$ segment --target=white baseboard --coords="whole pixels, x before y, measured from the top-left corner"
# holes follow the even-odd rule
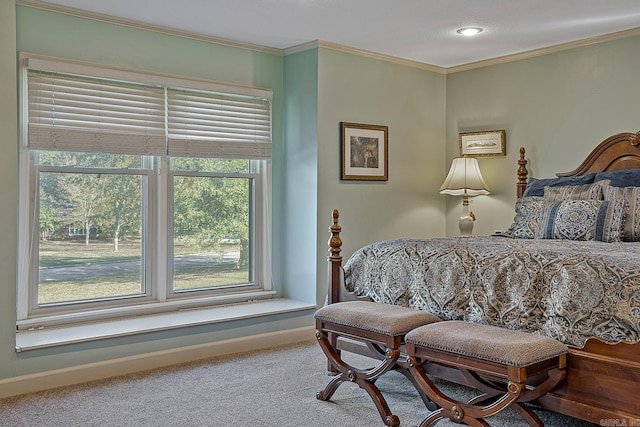
[[[265,349],[276,346],[291,344],[315,339],[315,330],[313,326],[226,340],[138,355],[26,375],[0,380],[0,398],[77,384],[158,368],[234,353]]]

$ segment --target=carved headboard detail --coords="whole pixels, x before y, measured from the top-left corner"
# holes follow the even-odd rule
[[[603,141],[590,153],[579,167],[570,172],[555,174],[559,177],[565,177],[583,175],[592,172],[599,172],[629,169],[640,168],[640,132],[636,133],[619,133],[608,138]]]
[[[593,172],[603,172],[617,170],[635,169],[640,167],[640,131],[636,133],[625,132],[617,134],[607,138],[598,145],[592,151],[578,167],[573,171],[555,174],[559,177],[567,177],[583,175]],[[520,198],[524,192],[528,178],[528,172],[526,166],[528,162],[525,158],[525,150],[522,146],[520,149],[520,157],[518,161],[519,167],[517,173],[518,178],[517,183],[517,197]]]

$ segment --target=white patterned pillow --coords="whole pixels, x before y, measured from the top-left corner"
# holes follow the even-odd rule
[[[608,186],[609,180],[604,180],[596,183],[568,186],[544,187],[544,198],[552,201],[575,200],[603,200],[603,188]]]
[[[516,203],[516,213],[513,224],[504,234],[510,237],[524,239],[533,239],[538,237],[540,224],[542,218],[547,206],[552,203],[542,197],[532,196],[520,198]]]
[[[621,241],[640,241],[640,187],[612,187],[608,186],[604,188],[604,199],[615,203],[621,200],[624,204],[624,216]]]
[[[624,205],[622,201],[615,202],[600,200],[568,200],[553,203],[546,208],[540,223],[539,238],[546,239],[559,239],[612,242],[620,241],[624,212]]]

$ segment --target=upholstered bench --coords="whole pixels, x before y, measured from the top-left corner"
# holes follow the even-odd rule
[[[363,301],[351,301],[332,304],[320,308],[315,314],[317,339],[330,364],[339,372],[316,397],[320,400],[328,400],[343,382],[353,382],[366,391],[372,399],[385,425],[399,426],[399,418],[392,414],[383,396],[374,383],[379,376],[388,371],[395,368],[400,356],[405,334],[420,326],[439,321],[437,317],[427,313],[409,308]],[[339,337],[349,338],[375,347],[383,357],[378,365],[370,369],[359,369],[344,361],[336,344]]]
[[[530,426],[542,426],[540,419],[523,403],[531,401],[549,392],[564,378],[568,348],[558,340],[529,333],[491,326],[460,321],[446,321],[419,327],[406,334],[406,350],[410,371],[423,391],[440,407],[423,421],[419,427],[431,426],[441,419],[448,418],[455,422],[475,426],[489,426],[483,418],[494,415],[510,406],[525,419]],[[425,373],[423,363],[436,363],[456,368],[462,373],[468,384],[480,390],[483,394],[466,403],[459,402],[443,394]],[[526,384],[527,379],[537,377],[535,388]]]

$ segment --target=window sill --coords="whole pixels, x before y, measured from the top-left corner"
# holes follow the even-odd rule
[[[53,328],[47,328],[16,332],[16,352],[20,352],[51,347],[97,340],[173,329],[192,326],[217,323],[276,314],[315,309],[315,304],[287,299],[273,299],[269,300],[205,308],[194,309],[115,320],[102,321],[97,329],[95,323]]]

